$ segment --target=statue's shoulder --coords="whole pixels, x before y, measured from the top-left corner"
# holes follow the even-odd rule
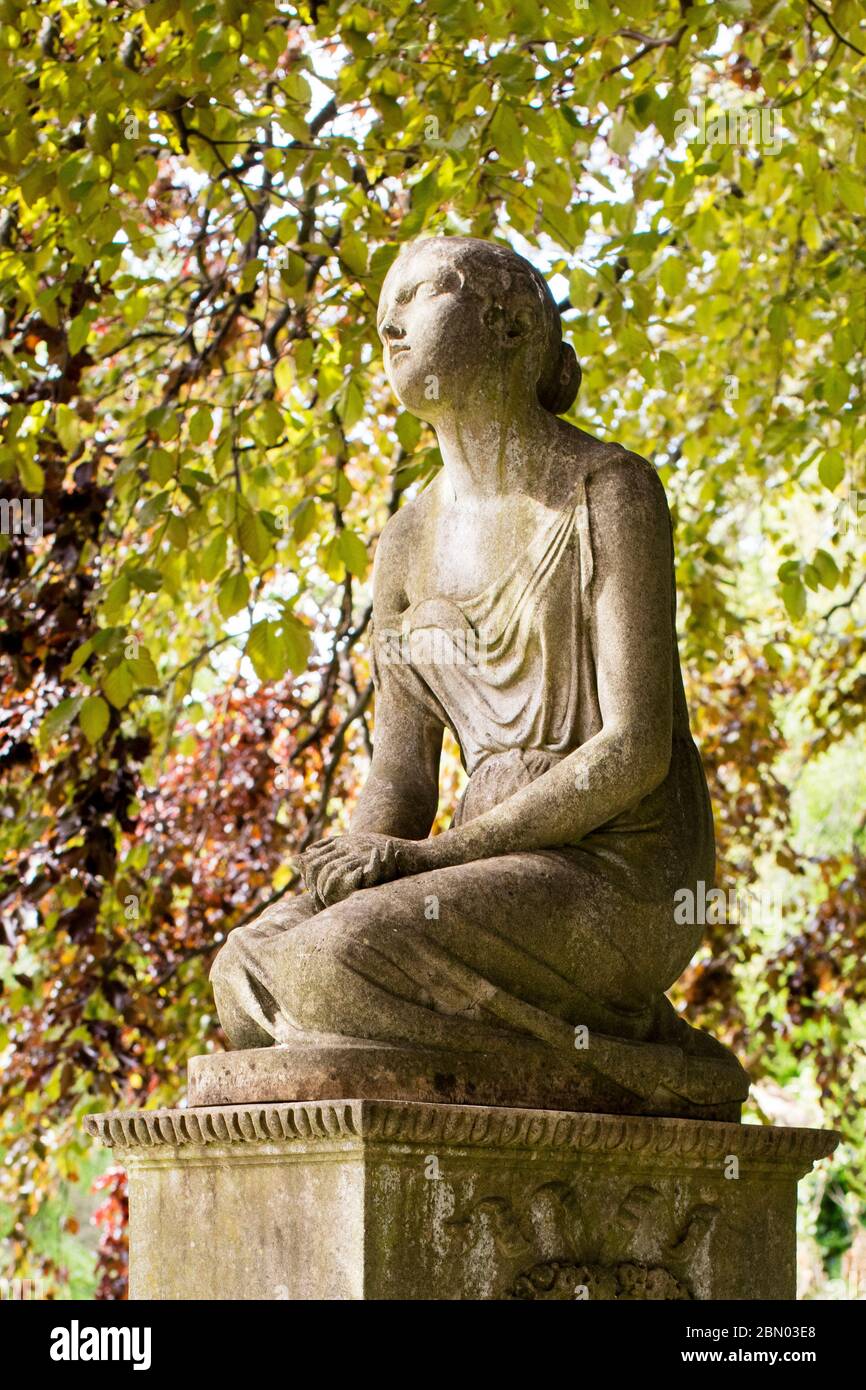
[[[426,491],[403,505],[388,519],[377,541],[374,564],[374,580],[378,591],[393,589],[394,584],[402,588],[402,582],[410,567],[410,561],[417,553],[425,516],[429,506]]]
[[[650,461],[616,442],[604,441],[590,435],[584,435],[576,452],[576,463],[583,482],[597,496],[604,495],[612,500],[639,502],[668,510],[665,490],[657,471]]]
[[[383,528],[378,542],[377,555],[382,551],[384,559],[395,557],[399,558],[399,553],[412,546],[417,539],[423,526],[425,516],[429,508],[428,489],[418,496],[400,506],[398,510],[391,515]]]

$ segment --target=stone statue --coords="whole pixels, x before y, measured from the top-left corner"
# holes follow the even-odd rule
[[[389,521],[379,542],[374,569],[375,749],[349,833],[321,841],[301,856],[305,895],[282,900],[228,937],[211,974],[221,1026],[236,1049],[280,1048],[298,1099],[330,1078],[330,1094],[735,1119],[749,1079],[726,1047],[682,1021],[665,995],[699,945],[702,925],[676,922],[673,895],[714,881],[713,819],[704,774],[690,731],[677,647],[671,523],[663,487],[649,462],[558,419],[575,398],[581,375],[548,286],[532,265],[503,245],[460,237],[435,237],[405,246],[383,285],[378,321],[389,380],[402,405],[434,427],[445,465],[432,484]],[[454,731],[470,779],[449,829],[432,837],[443,730]]]
[[[388,522],[375,555],[373,661],[377,693],[373,764],[348,831],[311,847],[300,859],[306,893],[284,898],[229,935],[211,971],[219,1018],[235,1050],[190,1057],[185,1107],[88,1115],[88,1126],[129,1170],[132,1299],[794,1299],[796,1179],[837,1146],[837,1134],[737,1124],[749,1079],[730,1052],[680,1018],[664,995],[700,943],[701,922],[682,923],[684,901],[703,902],[714,873],[713,825],[706,782],[690,731],[677,650],[671,521],[660,479],[645,460],[563,422],[581,377],[546,283],[529,264],[504,246],[446,236],[408,245],[384,282],[379,323],[390,381],[400,401],[435,427],[445,465],[433,483]],[[433,836],[443,729],[456,735],[469,779],[449,830]],[[735,1157],[741,1181],[727,1181]]]

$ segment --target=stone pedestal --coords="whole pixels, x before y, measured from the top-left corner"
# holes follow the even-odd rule
[[[796,1181],[835,1147],[839,1137],[830,1132],[762,1127],[714,1121],[608,1115],[402,1101],[335,1099],[290,1103],[256,1103],[93,1115],[86,1120],[89,1132],[113,1148],[130,1177],[131,1291],[132,1299],[421,1299],[452,1300],[553,1299],[795,1299]]]

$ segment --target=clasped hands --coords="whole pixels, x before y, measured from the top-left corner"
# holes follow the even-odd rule
[[[420,872],[432,867],[429,840],[414,841],[378,833],[360,832],[346,834],[318,842],[298,856],[298,864],[303,881],[313,900],[315,910],[319,911],[346,898],[356,891]]]

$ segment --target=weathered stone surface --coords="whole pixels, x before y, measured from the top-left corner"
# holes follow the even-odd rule
[[[710,1122],[397,1102],[335,1100],[315,1103],[249,1105],[92,1115],[86,1121],[89,1132],[111,1146],[130,1172],[131,1296],[137,1299],[574,1299],[786,1299],[794,1297],[796,1180],[839,1142],[834,1133]]]
[[[794,1297],[796,1181],[837,1139],[817,1132],[736,1125],[749,1079],[729,1050],[679,1017],[666,995],[703,938],[702,906],[714,874],[713,822],[706,782],[690,729],[678,654],[671,519],[660,478],[646,460],[556,418],[572,404],[581,375],[548,287],[535,269],[505,246],[446,236],[405,247],[384,279],[379,322],[389,380],[402,405],[434,426],[445,467],[384,529],[374,563],[372,663],[377,694],[373,763],[346,834],[309,847],[300,860],[306,893],[274,903],[255,921],[231,932],[211,972],[218,1013],[235,1054],[198,1057],[190,1064],[190,1109],[90,1117],[87,1128],[115,1147],[130,1171],[131,1295],[135,1298],[769,1299]],[[455,734],[469,779],[449,830],[433,836],[443,732]]]
[[[494,1055],[414,1048],[347,1040],[249,1049],[190,1058],[187,1101],[191,1106],[233,1105],[259,1102],[336,1099],[349,1095],[362,1099],[398,1100],[609,1113],[651,1114],[732,1121],[740,1119],[740,1100],[724,1103],[715,1100],[702,1107],[689,1101],[688,1064],[679,1048],[630,1043],[615,1039],[592,1037],[586,1051],[563,1056],[542,1043],[527,1039],[515,1046],[505,1038]],[[743,1100],[749,1085],[744,1073]]]
[[[674,912],[681,895],[699,902],[714,873],[713,824],[706,781],[690,731],[677,647],[671,521],[662,483],[648,461],[557,418],[574,400],[581,375],[548,286],[531,264],[501,244],[440,236],[405,246],[384,280],[378,319],[389,380],[402,405],[434,426],[444,465],[435,480],[386,524],[375,556],[372,657],[377,693],[373,762],[347,833],[309,847],[300,860],[307,893],[272,904],[257,920],[231,932],[213,967],[212,981],[222,1029],[237,1049],[363,1040],[419,1051],[418,1073],[431,1051],[464,1054],[455,1096],[548,1101],[633,1113],[735,1115],[748,1080],[727,1049],[685,1026],[664,995],[701,943],[703,923],[697,914]],[[444,729],[454,732],[469,779],[450,828],[432,836]],[[537,1073],[540,1044],[555,1084],[515,1096],[513,1078]],[[578,1057],[574,1038],[587,1029],[595,1045]],[[430,1086],[407,1090],[400,1077],[396,1093],[427,1097]]]

